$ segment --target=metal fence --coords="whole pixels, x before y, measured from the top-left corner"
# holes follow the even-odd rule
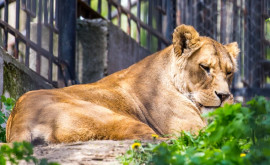
[[[253,96],[258,95],[262,95],[270,97],[269,79],[270,63],[269,64],[270,56],[269,46],[270,36],[270,24],[265,21],[266,19],[270,17],[270,0],[264,0],[255,1],[249,0],[219,0],[215,1],[207,0],[179,0],[177,5],[178,7],[178,24],[183,23],[193,25],[198,30],[201,35],[209,36],[225,44],[234,41],[238,42],[241,52],[238,60],[239,66],[239,70],[234,79],[232,89],[236,96],[244,96],[244,98],[248,99]]]
[[[139,43],[144,47],[148,49],[153,52],[161,49],[167,46],[171,43],[171,34],[176,26],[176,0],[83,0],[86,4],[97,12],[102,16],[116,25],[122,28],[126,33],[132,37]]]
[[[209,36],[224,44],[234,41],[237,41],[241,49],[241,53],[238,60],[239,66],[239,70],[236,75],[232,86],[232,90],[236,96],[244,96],[244,98],[249,98],[255,95],[261,95],[270,96],[270,23],[265,21],[270,15],[270,0],[259,0],[257,1],[247,0],[140,0],[71,0],[67,1],[63,0],[24,0],[13,2],[15,0],[0,0],[0,8],[2,8],[2,13],[0,23],[2,30],[3,43],[5,50],[9,47],[8,43],[9,35],[14,36],[14,56],[20,59],[20,51],[24,50],[22,62],[31,68],[29,61],[31,61],[31,51],[35,51],[36,53],[34,70],[39,73],[43,57],[48,60],[48,75],[44,77],[51,83],[61,80],[66,85],[74,83],[75,79],[74,61],[75,49],[76,2],[78,4],[77,17],[94,18],[102,18],[110,21],[121,28],[141,45],[153,52],[162,49],[171,43],[171,35],[176,25],[183,24],[193,25],[201,35]],[[9,21],[9,4],[16,4],[15,24],[13,28]],[[43,27],[47,28],[49,40],[48,49],[43,48],[43,40],[40,35],[44,32]],[[20,21],[21,15],[25,15],[24,27],[25,31],[21,30]],[[37,30],[31,32],[32,22],[36,22]],[[56,78],[52,77],[55,67],[58,73]],[[58,45],[57,51],[54,51],[56,41]],[[20,48],[21,43],[25,44],[25,48]],[[35,33],[35,43],[31,37]],[[54,40],[56,35],[57,41]]]
[[[0,20],[1,34],[3,40],[2,44],[3,48],[11,53],[14,57],[39,74],[47,81],[57,87],[75,83],[75,70],[74,72],[75,64],[75,38],[76,16],[76,0],[71,0],[67,1],[63,0],[43,0],[39,1],[35,0],[0,0],[1,18]],[[40,68],[46,68],[44,71]]]
[[[187,24],[194,26],[200,34],[211,37],[224,44],[235,41],[238,42],[241,52],[238,60],[239,66],[239,70],[236,74],[232,86],[233,93],[242,101],[256,95],[262,95],[270,97],[270,22],[264,21],[270,17],[270,0],[260,0],[256,1],[248,0],[163,0],[117,0],[86,0],[85,2],[104,17],[113,22],[120,27],[135,39],[143,46],[153,51],[159,50],[170,43],[172,32],[176,25]],[[135,21],[138,32],[133,37],[130,33],[130,19]],[[141,42],[142,35],[140,33],[140,27],[147,29],[147,42]],[[120,25],[123,24],[122,13],[127,16],[128,26]],[[157,36],[157,42],[151,41],[151,35]],[[137,9],[136,16],[131,12],[133,8]],[[110,9],[112,5],[116,8],[114,10]],[[153,45],[157,45],[156,49],[152,49]],[[104,12],[102,11],[107,7],[109,9]],[[146,4],[146,7],[142,7],[142,4]],[[146,13],[141,11],[147,10]],[[141,14],[145,14],[143,18]],[[104,8],[104,3],[106,4]]]

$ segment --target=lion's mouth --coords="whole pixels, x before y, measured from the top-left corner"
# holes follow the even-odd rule
[[[218,106],[205,106],[200,103],[198,103],[198,107],[200,108],[204,108],[202,107],[209,109],[215,109],[220,107],[221,105],[221,104]]]
[[[202,104],[198,103],[199,107],[198,108],[201,112],[201,114],[205,114],[209,112],[211,112],[220,107],[221,106],[203,106]]]
[[[186,96],[190,99],[188,100],[190,100],[194,103],[199,110],[204,109],[202,108],[211,109],[215,109],[221,107],[222,102],[221,104],[220,102],[220,105],[216,106],[205,106],[202,104],[196,101],[192,94],[190,94]]]

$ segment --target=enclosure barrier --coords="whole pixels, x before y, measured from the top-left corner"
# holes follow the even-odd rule
[[[246,100],[247,100],[256,95],[262,95],[270,97],[270,49],[269,45],[270,37],[270,22],[266,22],[265,20],[270,17],[270,0],[264,0],[255,1],[249,0],[219,0],[215,1],[207,0],[179,0],[177,3],[178,11],[177,9],[178,15],[177,21],[180,25],[181,23],[193,25],[198,30],[201,35],[209,36],[224,44],[235,41],[238,43],[241,50],[240,55],[238,58],[239,69],[234,79],[232,86],[232,90],[235,96],[241,96]]]
[[[75,60],[75,37],[76,15],[76,0],[71,0],[67,1],[63,0],[44,0],[40,1],[34,0],[17,0],[13,2],[15,0],[2,0],[0,3],[0,7],[4,8],[4,19],[0,19],[0,26],[3,31],[3,47],[5,50],[12,49],[13,55],[16,59],[19,59],[19,54],[20,48],[24,49],[25,51],[21,53],[20,61],[24,63],[26,67],[29,67],[30,50],[34,52],[36,61],[34,63],[36,68],[31,68],[40,75],[41,73],[41,66],[42,56],[46,59],[48,66],[47,75],[45,79],[56,87],[65,86],[76,83],[74,67]],[[48,48],[46,50],[42,44],[42,39],[43,25],[47,30],[49,35]],[[53,65],[57,65],[55,73],[58,72],[58,76],[53,81]],[[15,12],[13,11],[9,12],[9,8],[12,3],[16,5]],[[31,31],[31,23],[36,22],[36,31]],[[9,18],[15,19],[15,28],[9,23]],[[54,55],[53,51],[55,45],[57,45],[58,45],[58,51]],[[58,43],[55,44],[53,38],[56,34],[58,37]],[[9,40],[14,40],[14,42],[9,42]],[[24,46],[19,46],[20,44],[24,44]],[[23,24],[24,28],[20,28]]]
[[[151,49],[151,45],[156,44],[151,41],[155,36],[157,40],[157,49],[152,50],[152,52],[159,50],[171,44],[171,39],[172,35],[171,35],[173,31],[176,26],[176,1],[174,0],[121,0],[96,0],[96,11],[100,14],[104,13],[103,12],[102,6],[107,5],[106,7],[107,15],[101,15],[110,21],[117,20],[117,24],[120,28],[123,24],[127,24],[127,28],[123,30],[129,35],[131,35],[131,20],[136,24],[136,36],[134,39],[143,46],[147,48],[147,49]],[[145,30],[147,35],[146,40],[146,44],[141,44],[141,30]],[[88,4],[91,8],[95,7],[92,4],[94,0],[85,0],[84,2]],[[123,16],[124,14],[127,18],[127,23],[122,21],[121,16]],[[143,15],[147,17],[148,18],[142,21],[142,13],[146,12],[148,13]],[[142,12],[142,4],[146,6]],[[132,12],[133,9],[136,9],[136,12]],[[115,10],[112,10],[113,6]]]

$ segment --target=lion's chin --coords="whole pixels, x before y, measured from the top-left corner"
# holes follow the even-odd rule
[[[205,114],[211,112],[217,108],[218,107],[202,107],[200,108],[201,114]]]
[[[202,104],[198,103],[197,106],[201,112],[201,114],[205,114],[211,112],[216,109],[220,107],[222,105],[216,106],[203,106]]]

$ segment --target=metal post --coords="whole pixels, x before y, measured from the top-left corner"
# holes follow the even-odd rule
[[[141,20],[140,16],[141,14],[140,15],[141,12],[141,8],[140,10],[141,6],[141,0],[137,0],[137,16],[138,20]],[[136,39],[139,44],[140,44],[140,21],[138,21],[137,24],[137,35]]]
[[[65,77],[65,85],[75,84],[75,49],[76,26],[76,7],[77,1],[75,0],[68,0],[70,1],[62,0],[58,0],[61,5],[57,6],[59,7],[59,20],[58,18],[59,24],[59,56],[60,60],[65,62],[64,63],[68,65],[63,69],[63,73]],[[63,67],[64,64],[60,65]]]
[[[148,0],[148,25],[151,29],[152,27],[152,16],[153,12],[152,14],[153,1],[152,0]],[[149,33],[147,33],[147,46],[148,50],[152,51],[151,48],[151,34]]]
[[[173,31],[176,26],[176,0],[170,0],[166,1],[167,3],[167,7],[166,11],[167,15],[167,23],[166,38],[171,41],[172,39],[172,35]]]
[[[260,88],[261,86],[262,73],[260,65],[262,64],[258,63],[262,60],[262,53],[261,42],[263,38],[261,31],[262,31],[261,27],[262,23],[262,8],[260,4],[260,1],[245,1],[245,6],[247,10],[245,33],[247,35],[245,39],[245,63],[244,67],[246,68],[244,69],[245,75],[245,79],[248,83],[248,87],[253,89]],[[250,90],[251,92],[247,92],[246,96],[249,97],[253,97],[256,93],[253,92],[255,90]]]
[[[19,30],[19,26],[20,14],[20,1],[16,1],[16,21],[15,25],[17,30]],[[15,35],[15,48],[14,57],[17,58],[18,58],[19,46],[19,42],[17,37]]]
[[[9,5],[8,0],[5,0],[4,3],[4,8],[5,6],[4,11],[4,21],[8,23],[8,3]],[[7,29],[4,29],[4,49],[7,50],[8,44],[7,46],[8,40],[8,33]]]

